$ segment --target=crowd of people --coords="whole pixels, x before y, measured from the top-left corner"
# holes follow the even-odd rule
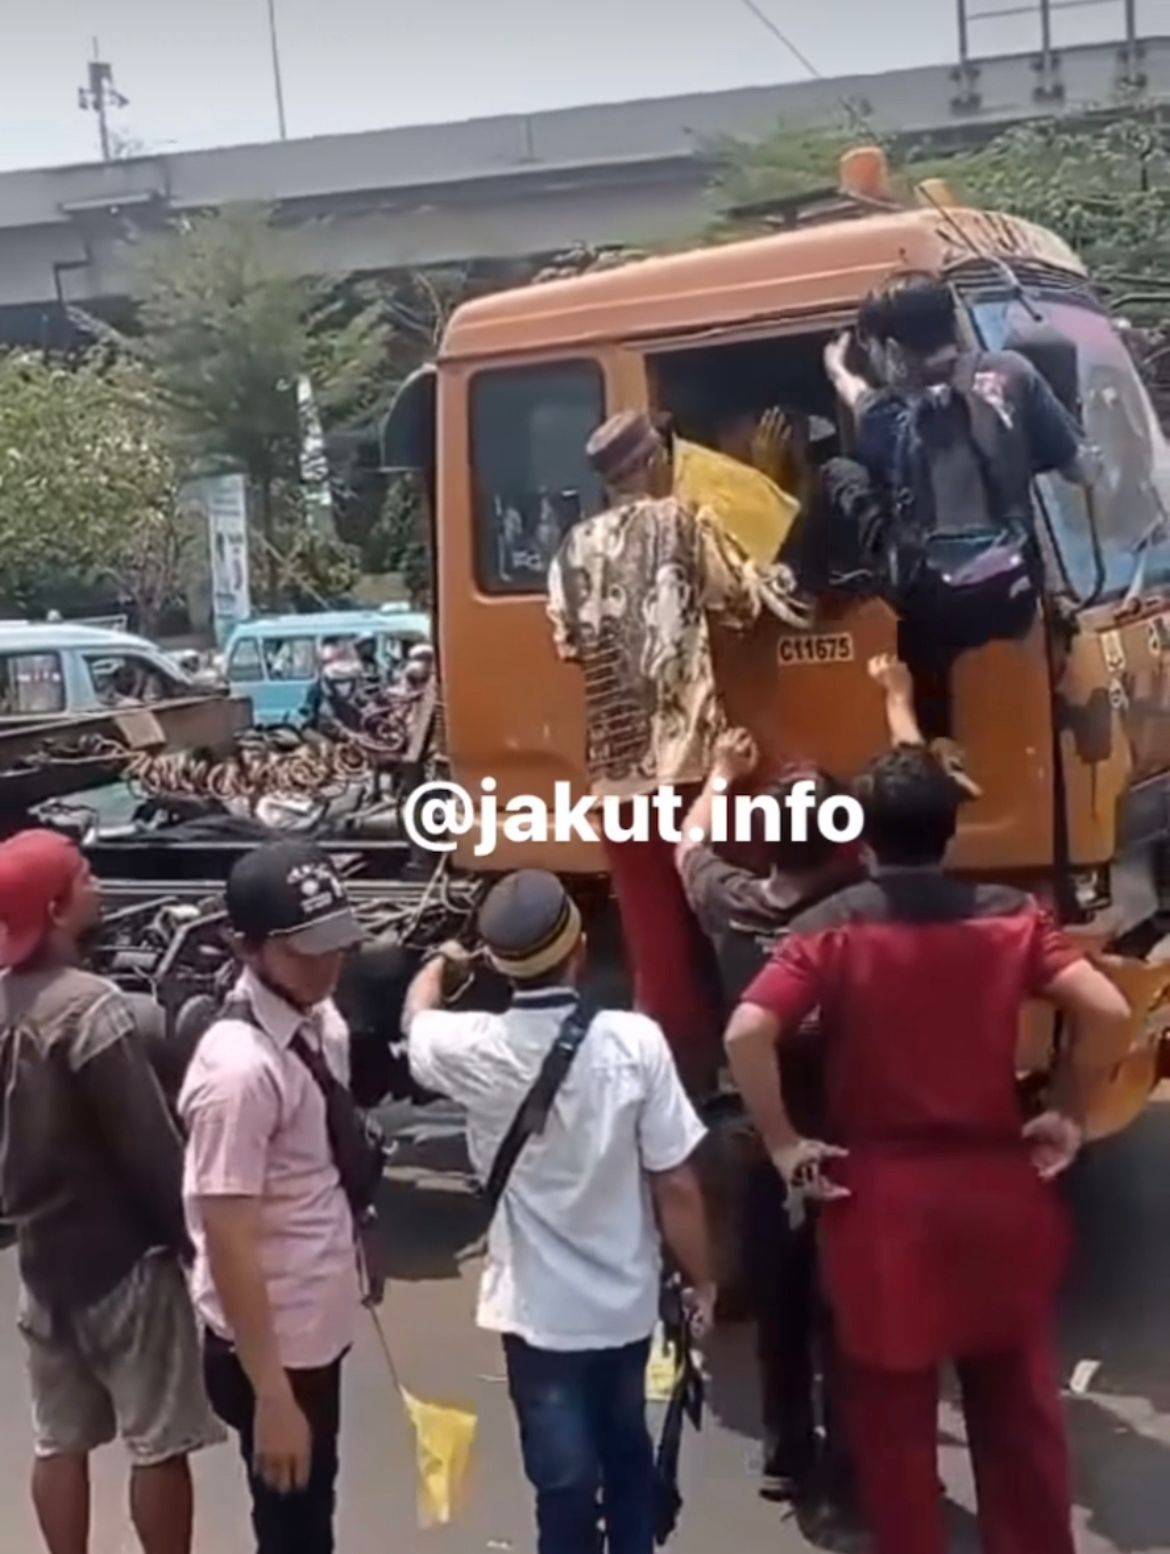
[[[492,1211],[477,1322],[500,1337],[542,1554],[648,1553],[660,1530],[662,1485],[646,1420],[645,1377],[665,1265],[684,1278],[692,1332],[702,1340],[716,1322],[717,1265],[703,1187],[704,1108],[727,1069],[753,1128],[746,1192],[748,1279],[758,1330],[766,1495],[821,1514],[818,1536],[868,1529],[876,1554],[945,1554],[935,1432],[940,1368],[957,1368],[988,1554],[1072,1554],[1068,1457],[1051,1352],[1052,1311],[1070,1234],[1054,1182],[1078,1152],[1081,1031],[1128,1021],[1127,1002],[1025,893],[948,875],[944,855],[978,781],[923,729],[922,662],[873,661],[873,694],[884,696],[890,739],[852,786],[866,815],[862,846],[782,837],[748,867],[711,842],[713,794],[724,784],[763,783],[781,800],[802,780],[827,799],[844,784],[809,764],[764,773],[752,735],[728,725],[711,659],[710,620],[746,630],[767,610],[799,632],[814,618],[812,557],[866,575],[928,638],[948,586],[1006,604],[990,631],[1017,632],[1043,606],[1025,477],[1042,468],[1085,474],[1075,418],[1024,356],[965,352],[945,285],[909,276],[866,303],[857,343],[832,349],[829,366],[858,433],[851,467],[825,470],[825,487],[863,493],[854,505],[803,508],[792,529],[799,562],[754,561],[719,521],[677,493],[670,443],[647,415],[626,412],[597,431],[589,453],[613,496],[608,512],[575,524],[551,564],[549,606],[557,650],[585,676],[588,777],[594,793],[633,797],[668,782],[691,790],[684,840],[606,844],[634,982],[634,1010],[602,1006],[591,996],[582,908],[554,875],[527,869],[496,882],[479,912],[475,944],[444,944],[409,981],[401,1021],[414,1082],[463,1106],[470,1157]],[[162,1083],[125,994],[84,968],[100,900],[81,853],[58,835],[28,830],[0,846],[0,1213],[16,1227],[34,1423],[33,1499],[49,1554],[87,1554],[90,1453],[120,1435],[131,1459],[131,1516],[145,1554],[191,1554],[193,1513],[189,1455],[232,1434],[243,1458],[258,1554],[332,1554],[342,1374],[362,1305],[381,1300],[377,1196],[383,1152],[334,994],[361,933],[343,884],[321,852],[299,840],[256,847],[231,872],[224,900],[240,977],[178,1082]],[[1021,1010],[1045,999],[1072,1020],[1043,1109],[1023,1109],[1014,1064]],[[475,972],[484,959],[509,990],[503,1013],[476,1009]],[[927,667],[944,673],[971,634],[952,634]]]
[[[404,750],[410,743],[417,708],[434,674],[434,650],[427,642],[411,645],[400,663],[384,663],[376,636],[368,633],[352,642],[340,640],[323,644],[317,677],[311,687],[302,713],[307,727],[330,737],[343,738],[364,732],[375,734],[380,742]]]

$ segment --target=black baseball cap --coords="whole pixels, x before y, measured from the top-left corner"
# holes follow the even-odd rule
[[[262,845],[242,858],[231,871],[226,888],[226,905],[231,927],[253,945],[279,938],[298,954],[321,955],[352,947],[361,941],[363,934],[341,880],[324,853],[313,845],[296,841],[279,841]]]

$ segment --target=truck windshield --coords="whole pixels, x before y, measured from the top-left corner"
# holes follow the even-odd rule
[[[1170,451],[1130,354],[1107,316],[1087,303],[1042,297],[1028,299],[1035,311],[1077,345],[1084,424],[1087,438],[1098,455],[1100,471],[1096,487],[1099,531],[1106,565],[1106,595],[1124,593],[1133,579],[1143,539],[1149,543],[1145,575],[1148,582],[1170,580],[1170,528],[1157,531],[1158,521],[1170,505]],[[1081,491],[1055,475],[1040,480],[1041,494],[1068,579],[1082,598],[1093,592],[1095,573],[1086,505]],[[970,306],[980,338],[988,349],[1000,349],[1014,327],[1026,322],[1028,316],[1017,301],[976,301]]]

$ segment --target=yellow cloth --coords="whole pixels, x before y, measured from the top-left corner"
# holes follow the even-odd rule
[[[652,1348],[647,1367],[646,1380],[646,1401],[653,1403],[666,1403],[670,1400],[679,1371],[679,1357],[674,1347],[667,1343],[660,1323],[655,1331]]]
[[[402,1400],[415,1429],[418,1461],[418,1502],[420,1523],[424,1528],[449,1524],[458,1510],[465,1489],[477,1425],[476,1416],[463,1410],[422,1402],[400,1388]]]
[[[773,562],[797,515],[800,503],[764,474],[732,458],[702,446],[675,439],[675,496],[694,511],[706,508],[759,566]]]

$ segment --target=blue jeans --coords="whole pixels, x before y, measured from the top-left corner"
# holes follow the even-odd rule
[[[561,1353],[536,1349],[514,1336],[504,1338],[510,1394],[518,1417],[525,1472],[536,1493],[538,1554],[598,1554],[603,1547],[611,1554],[653,1554],[654,1453],[646,1422],[645,1381],[650,1339],[617,1349]]]

